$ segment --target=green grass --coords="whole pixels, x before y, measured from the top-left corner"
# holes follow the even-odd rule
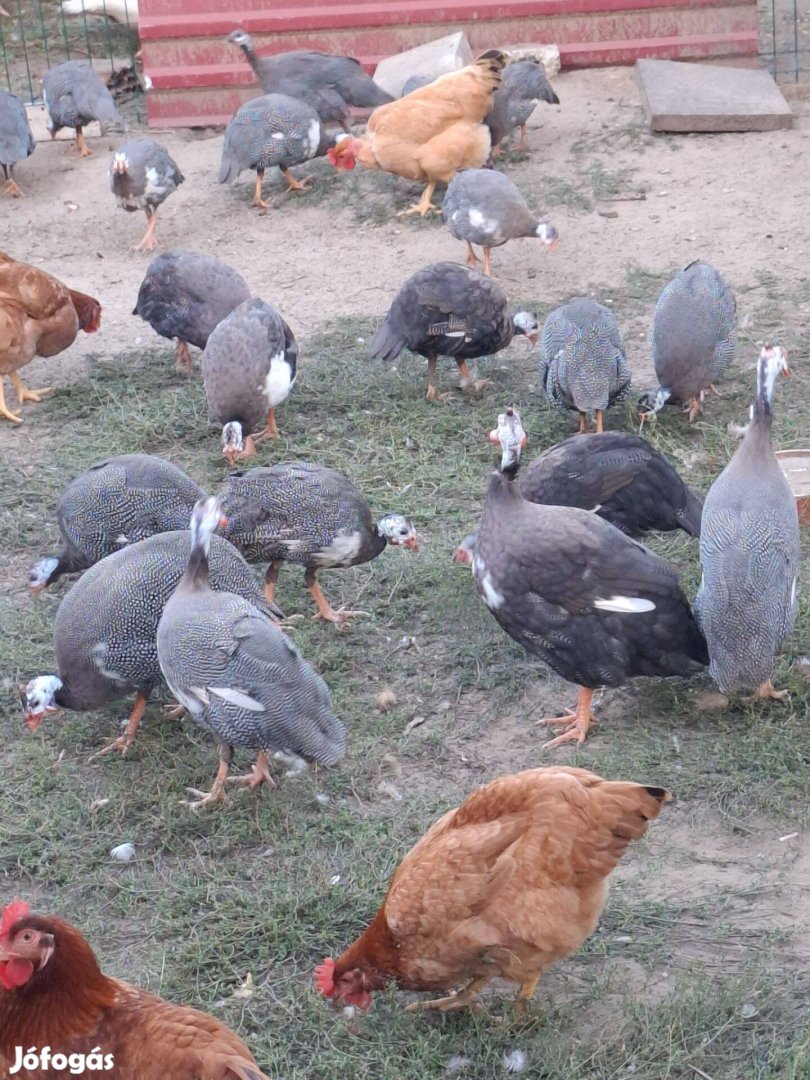
[[[807,641],[810,610],[804,598],[794,638],[779,665],[776,681],[792,690],[789,704],[756,710],[739,707],[722,716],[699,714],[694,701],[709,680],[642,682],[604,696],[605,719],[580,751],[542,752],[543,733],[532,720],[570,701],[570,691],[505,637],[477,599],[467,570],[449,564],[456,542],[477,523],[492,453],[485,436],[505,403],[520,408],[532,454],[572,432],[572,419],[548,409],[537,388],[536,360],[523,342],[478,366],[496,385],[482,396],[432,406],[425,402],[426,364],[414,357],[387,368],[365,358],[370,324],[346,320],[302,344],[302,374],[279,421],[282,441],[260,444],[260,462],[297,458],[337,466],[362,487],[375,514],[399,510],[412,516],[423,541],[418,555],[389,551],[367,566],[322,575],[329,599],[370,612],[342,634],[313,621],[300,570],[285,568],[278,595],[299,645],[328,681],[350,737],[349,757],[338,768],[289,780],[264,796],[234,795],[224,809],[196,816],[179,804],[188,786],[206,787],[215,768],[215,747],[192,725],[166,721],[154,703],[129,756],[86,761],[113,734],[129,703],[97,713],[59,715],[31,736],[22,723],[14,684],[52,667],[51,625],[65,583],[34,600],[25,592],[25,569],[56,543],[53,510],[58,493],[73,475],[101,456],[140,449],[167,456],[214,492],[225,475],[216,433],[207,423],[201,381],[176,374],[165,344],[94,363],[88,377],[27,413],[0,461],[0,529],[5,539],[7,590],[0,598],[4,651],[0,705],[0,865],[4,896],[23,894],[41,910],[57,910],[83,927],[109,970],[173,998],[213,1009],[246,1036],[268,1074],[286,1080],[328,1080],[342,1074],[370,1080],[429,1080],[455,1074],[473,1080],[504,1076],[503,1055],[518,1047],[528,1056],[527,1075],[556,1080],[808,1080],[810,1035],[801,1005],[810,988],[789,936],[767,922],[777,878],[761,890],[730,886],[689,893],[661,842],[640,844],[621,872],[596,936],[544,982],[528,1021],[517,1020],[505,995],[494,994],[484,1015],[412,1016],[402,1012],[404,994],[383,993],[370,1014],[349,1021],[315,998],[310,981],[315,962],[343,947],[367,924],[399,859],[437,815],[491,776],[550,761],[574,761],[603,773],[667,784],[700,835],[724,827],[744,845],[770,822],[783,834],[807,826],[810,813],[805,726],[809,689],[791,667]],[[753,376],[740,364],[692,430],[675,410],[667,411],[648,434],[703,491],[734,450],[725,422],[744,418]],[[769,278],[745,299],[757,330],[766,321],[792,349],[807,333],[792,315],[808,297],[783,295]],[[667,276],[632,265],[621,284],[597,290],[624,322],[645,313]],[[809,396],[801,375],[779,388],[776,442],[797,445],[806,429]],[[651,541],[680,567],[690,595],[699,581],[696,544],[683,535]],[[137,845],[134,864],[114,864],[108,851],[126,839]],[[393,709],[381,714],[375,697],[386,686],[396,695]],[[252,997],[232,997],[249,972],[256,982]],[[452,363],[442,367],[443,390],[456,382]],[[608,423],[624,427],[631,415],[614,409]],[[532,309],[548,311],[549,298],[533,297]]]

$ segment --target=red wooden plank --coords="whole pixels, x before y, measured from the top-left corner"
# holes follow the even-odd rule
[[[570,43],[560,46],[561,65],[565,68],[622,65],[633,64],[638,59],[648,58],[693,59],[716,57],[725,55],[744,56],[756,56],[758,51],[758,33],[755,29],[733,33],[665,37],[637,40]]]

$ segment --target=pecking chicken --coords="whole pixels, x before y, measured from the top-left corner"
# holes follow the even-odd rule
[[[0,1075],[6,1075],[3,1066],[15,1067],[19,1048],[49,1049],[50,1055],[75,1055],[84,1061],[94,1050],[113,1064],[102,1075],[124,1080],[266,1080],[243,1041],[216,1018],[190,1007],[173,1005],[156,996],[103,974],[92,950],[80,932],[59,917],[31,915],[27,904],[17,899],[3,909],[0,921]],[[14,1071],[18,1080],[46,1080],[54,1074],[48,1067]]]
[[[408,1005],[409,1012],[435,1008],[444,1011],[476,1004],[477,994],[496,976],[519,984],[518,1004],[524,1012],[542,973],[580,947],[595,928],[606,900],[609,876],[632,839],[640,838],[671,796],[663,789],[630,782],[607,781],[581,768],[547,767],[520,772],[486,784],[436,822],[398,866],[382,906],[368,930],[336,960],[326,959],[315,972],[319,992],[341,1003],[369,1009],[372,992],[393,981],[403,989],[445,991],[464,986],[460,993]]]
[[[18,424],[23,420],[6,407],[1,377],[7,373],[15,389],[21,406],[26,400],[38,402],[49,387],[34,391],[23,385],[17,371],[37,356],[48,357],[58,354],[71,345],[80,329],[91,334],[99,329],[102,307],[94,298],[69,288],[43,270],[17,261],[0,250],[0,415]]]
[[[353,169],[358,161],[365,167],[389,172],[427,185],[419,204],[404,212],[425,215],[436,208],[430,202],[438,182],[449,183],[460,169],[482,167],[490,157],[491,141],[489,130],[483,122],[490,109],[494,91],[499,87],[506,56],[497,50],[489,50],[463,69],[445,75],[404,97],[376,109],[369,118],[366,136],[362,138],[345,138],[327,154],[334,167]]]

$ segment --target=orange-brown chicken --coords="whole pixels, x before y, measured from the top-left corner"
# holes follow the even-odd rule
[[[0,926],[0,1077],[17,1064],[17,1047],[44,1049],[52,1055],[111,1055],[113,1067],[97,1074],[115,1080],[267,1080],[243,1042],[218,1019],[192,1008],[173,1005],[156,996],[102,974],[92,950],[80,933],[61,918],[32,916],[24,902],[15,900],[4,909]],[[53,1067],[15,1070],[16,1080],[49,1080],[55,1075]]]
[[[609,877],[631,839],[640,838],[670,795],[663,789],[630,782],[609,782],[583,769],[548,766],[506,776],[483,786],[434,824],[397,868],[380,911],[364,934],[335,961],[327,960],[317,968],[316,983],[320,992],[343,1003],[369,1008],[371,992],[394,980],[402,989],[448,991],[463,987],[457,994],[408,1006],[409,1010],[437,1008],[443,1011],[473,1004],[484,985],[496,976],[519,984],[518,1005],[524,1010],[542,972],[580,947],[596,926],[606,900]]]
[[[506,57],[497,50],[489,50],[463,69],[445,75],[400,99],[379,107],[370,115],[365,138],[343,138],[327,155],[335,167],[350,169],[358,162],[366,168],[381,170],[412,180],[425,182],[427,186],[419,204],[404,213],[419,213],[423,216],[435,208],[430,201],[438,182],[449,183],[459,169],[482,167],[490,156],[491,140],[489,129],[483,122],[491,107],[493,94],[500,84]]]
[[[71,345],[80,329],[88,333],[98,330],[102,310],[96,299],[68,288],[49,274],[35,267],[19,262],[0,251],[0,415],[18,424],[23,419],[6,408],[2,376],[8,375],[16,391],[20,406],[27,400],[38,402],[51,387],[32,390],[24,385],[17,372],[37,356],[47,357],[55,355]]]

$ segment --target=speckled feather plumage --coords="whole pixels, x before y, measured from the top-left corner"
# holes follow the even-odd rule
[[[549,83],[544,67],[537,62],[526,60],[507,65],[504,69],[500,88],[494,93],[492,108],[485,121],[490,128],[493,146],[497,145],[516,128],[526,123],[541,100],[549,104],[560,104],[559,99]]]
[[[144,137],[129,140],[117,148],[110,165],[109,174],[110,189],[115,196],[119,206],[129,211],[156,209],[173,193],[185,179],[177,164],[164,147],[154,139]],[[126,173],[116,173],[113,167],[115,160],[121,155],[125,155],[128,166]]]
[[[469,169],[458,172],[449,185],[442,208],[443,217],[451,233],[455,238],[485,247],[497,247],[511,239],[536,235],[539,221],[530,211],[517,187],[503,174],[492,169]]]
[[[11,166],[23,160],[33,153],[36,145],[22,100],[15,95],[4,90],[0,90],[0,166]]]
[[[64,127],[75,128],[98,120],[104,125],[123,125],[114,101],[103,80],[89,63],[77,61],[68,61],[50,68],[43,77],[43,94],[50,121],[49,126],[56,131]]]
[[[249,101],[239,109],[226,128],[219,174],[219,183],[233,182],[243,170],[266,170],[276,166],[286,170],[325,152],[326,144],[322,142],[321,121],[312,106],[287,95],[275,93]]]

